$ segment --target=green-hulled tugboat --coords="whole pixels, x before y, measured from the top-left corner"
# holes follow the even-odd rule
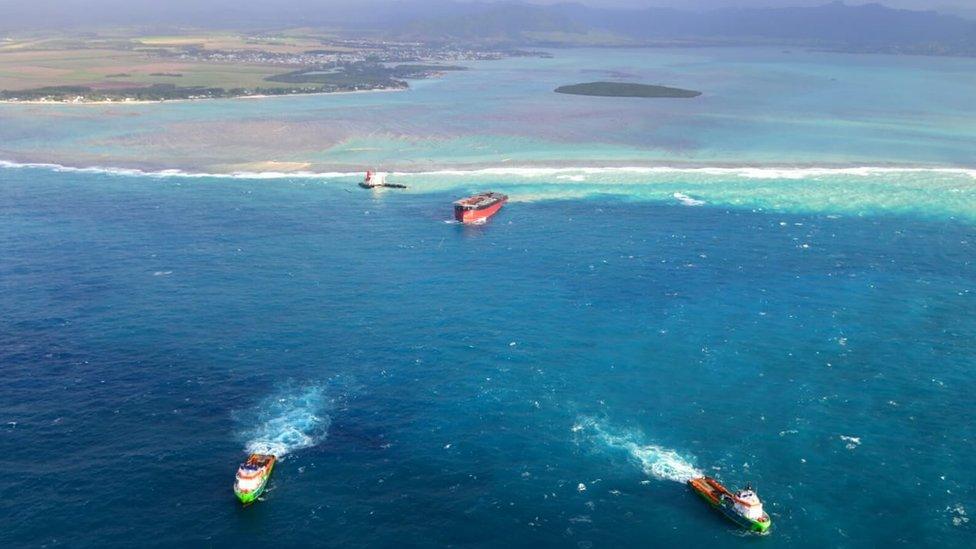
[[[707,476],[692,479],[687,482],[689,486],[712,506],[720,511],[728,518],[742,527],[760,534],[766,534],[771,526],[770,516],[764,512],[762,504],[755,492],[748,486],[743,490],[733,493],[713,478]]]
[[[237,472],[234,487],[235,496],[245,505],[251,504],[264,492],[277,458],[273,455],[259,454],[251,454],[245,462],[241,464]]]

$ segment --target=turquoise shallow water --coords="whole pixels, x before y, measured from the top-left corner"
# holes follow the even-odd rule
[[[855,208],[725,201],[719,182],[761,188],[880,188],[888,176],[843,174],[771,180],[712,174],[709,184],[691,187],[692,175],[630,175],[621,189],[558,179],[562,172],[534,176],[533,183],[505,174],[431,175],[423,189],[373,194],[355,188],[351,178],[192,178],[0,168],[0,442],[5,546],[238,545],[248,543],[366,546],[520,546],[753,545],[679,482],[700,470],[733,485],[754,484],[776,523],[764,545],[874,547],[884,545],[967,547],[972,541],[976,490],[973,423],[976,277],[974,223],[948,201],[899,208],[884,204],[881,192]],[[263,502],[242,511],[230,492],[234,470],[247,449],[270,448],[285,454]],[[492,183],[514,200],[486,226],[465,227],[447,222],[453,197]],[[681,190],[708,203],[692,207],[672,196]],[[555,192],[565,182],[581,184],[578,197]],[[960,186],[969,175],[948,174]]]
[[[369,167],[420,171],[453,166],[591,166],[622,165],[823,166],[974,166],[972,151],[976,148],[976,59],[851,55],[769,49],[694,49],[589,49],[553,50],[554,59],[521,58],[471,64],[473,71],[453,72],[440,79],[415,82],[409,92],[336,95],[138,105],[0,105],[0,159],[82,166],[115,166],[202,171],[275,171],[250,164],[261,161],[310,163],[310,170],[362,171]],[[556,94],[551,90],[562,84],[611,79],[667,84],[705,92],[695,100],[653,100],[581,97]]]

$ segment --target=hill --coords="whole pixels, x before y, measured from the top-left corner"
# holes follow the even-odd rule
[[[158,29],[193,27],[207,29],[281,29],[291,27],[315,27],[350,36],[380,36],[394,40],[502,45],[572,46],[577,45],[734,45],[779,44],[847,51],[952,55],[976,55],[976,20],[936,12],[893,9],[877,4],[852,6],[837,2],[809,7],[757,8],[696,11],[665,8],[609,9],[569,3],[541,5],[513,2],[458,2],[450,0],[288,0],[272,3],[242,3],[235,0],[172,0],[148,4],[129,0],[33,0],[27,8],[21,0],[0,0],[0,32],[22,33],[37,29],[65,28],[78,29],[116,25]]]
[[[717,45],[783,44],[807,46],[848,51],[972,55],[976,54],[976,21],[930,11],[898,10],[875,4],[852,6],[835,2],[813,7],[726,9],[696,12],[664,8],[621,10],[594,8],[576,4],[562,4],[542,7],[517,4],[485,5],[468,12],[410,21],[400,26],[396,35],[406,38],[421,38],[440,40],[462,40],[506,41],[538,45],[592,45],[594,36],[601,36],[605,45],[664,45],[678,43]]]

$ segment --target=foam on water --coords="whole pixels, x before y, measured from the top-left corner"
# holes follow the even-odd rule
[[[695,199],[683,193],[677,192],[673,194],[673,197],[681,203],[687,206],[700,206],[705,204],[705,201]]]
[[[126,168],[99,166],[77,167],[51,163],[22,163],[0,160],[0,168],[9,169],[41,169],[65,173],[78,173],[101,174],[118,176],[164,178],[189,178],[193,179],[206,178],[235,179],[311,179],[334,178],[350,176],[362,176],[361,172],[314,172],[306,171],[284,172],[267,171],[257,172],[244,171],[226,172],[192,172],[179,169],[169,169],[150,171],[134,168]]]
[[[605,427],[592,418],[583,418],[573,428],[573,432],[584,432],[591,433],[596,440],[611,448],[628,452],[633,460],[640,465],[644,472],[660,480],[669,480],[683,483],[693,478],[704,476],[704,473],[692,465],[690,461],[674,450],[661,446],[645,443],[644,437],[641,433],[633,431],[616,431]]]
[[[875,213],[895,213],[976,220],[976,169],[949,167],[696,167],[651,166],[647,167],[558,167],[542,168],[505,166],[474,169],[447,169],[412,172],[390,172],[390,178],[407,185],[409,194],[438,193],[458,194],[490,189],[506,192],[513,203],[553,200],[584,199],[595,196],[615,196],[624,200],[666,202],[677,199],[681,204],[788,212],[863,215]],[[28,164],[0,161],[0,169],[41,169],[64,172],[105,174],[109,176],[134,176],[158,179],[179,178],[212,178],[250,180],[303,180],[329,185],[351,185],[362,178],[362,172],[254,172],[208,173],[177,170],[145,171],[136,169],[97,167],[81,168],[50,164]]]
[[[390,171],[390,176],[449,176],[453,177],[508,176],[526,178],[551,177],[570,182],[584,182],[587,175],[618,175],[691,174],[718,176],[733,176],[749,179],[788,179],[795,180],[837,176],[870,177],[903,174],[925,174],[964,175],[976,180],[976,169],[953,167],[892,167],[870,166],[842,167],[760,167],[756,166],[724,167],[634,166],[605,167],[595,166],[563,167],[521,167],[513,166],[464,169],[445,169],[422,171]],[[365,172],[331,171],[318,172],[308,171],[278,172],[274,171],[194,172],[177,169],[149,171],[133,168],[124,168],[97,166],[75,167],[52,163],[24,163],[0,160],[0,168],[14,169],[33,168],[62,172],[99,173],[114,175],[158,177],[262,179],[329,178],[360,176]]]
[[[329,395],[328,385],[313,385],[300,387],[284,387],[264,400],[254,409],[237,415],[236,419],[242,426],[240,436],[245,442],[245,448],[248,453],[272,454],[280,458],[294,451],[317,445],[327,437],[332,420],[330,413],[335,408],[336,398]]]

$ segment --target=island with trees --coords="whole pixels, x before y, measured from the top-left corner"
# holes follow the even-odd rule
[[[692,98],[700,96],[703,92],[665,86],[620,82],[591,82],[561,86],[553,90],[557,93],[576,95],[608,97],[668,98]]]

